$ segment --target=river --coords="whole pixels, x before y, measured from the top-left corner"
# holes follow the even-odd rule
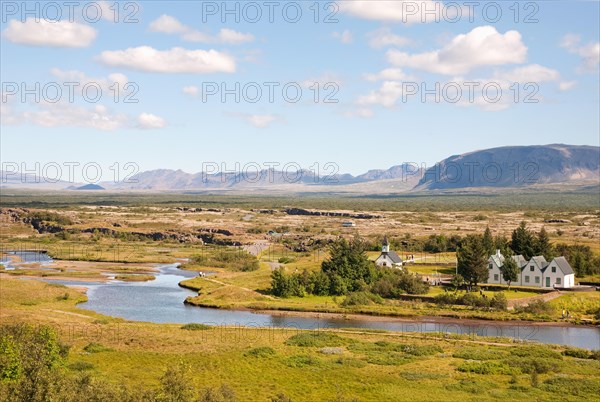
[[[594,350],[600,349],[600,327],[543,325],[486,321],[448,322],[444,319],[414,320],[358,318],[322,318],[228,310],[190,306],[183,303],[186,297],[195,295],[196,292],[179,287],[178,283],[184,279],[196,276],[197,273],[178,269],[178,264],[160,265],[154,281],[146,282],[129,282],[111,281],[107,283],[95,283],[71,281],[52,281],[68,285],[86,286],[88,290],[88,301],[78,305],[83,309],[92,310],[102,314],[131,320],[158,323],[202,323],[212,325],[226,325],[306,329],[351,328],[380,329],[399,332],[453,333],[483,336],[499,336],[551,344],[559,344]]]

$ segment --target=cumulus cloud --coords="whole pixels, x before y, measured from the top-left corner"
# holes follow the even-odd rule
[[[390,29],[386,27],[384,27],[377,30],[367,33],[367,37],[369,40],[369,45],[372,47],[377,49],[390,46],[396,46],[400,47],[405,46],[411,43],[410,39],[392,33]]]
[[[410,54],[396,50],[388,50],[387,57],[391,64],[401,67],[409,67],[433,73],[448,75],[464,74],[477,67],[521,63],[525,60],[527,53],[527,47],[521,42],[521,34],[515,30],[508,31],[504,34],[499,33],[493,26],[480,26],[465,34],[461,34],[455,37],[445,46],[441,49],[429,52],[414,54]]]
[[[136,118],[126,114],[113,112],[104,105],[95,105],[91,107],[87,107],[66,102],[59,102],[55,103],[41,102],[34,105],[26,110],[17,110],[9,104],[3,104],[1,112],[2,116],[2,125],[30,124],[47,128],[60,127],[73,127],[88,128],[106,131],[112,131],[118,129],[137,129],[162,128],[167,125],[162,118],[151,114],[143,113]]]
[[[54,22],[43,19],[37,21],[33,18],[27,18],[24,22],[13,20],[9,21],[8,26],[3,32],[3,36],[11,42],[24,45],[35,46],[78,48],[88,47],[97,37],[97,31],[93,28],[87,25],[75,22],[61,21]]]
[[[141,71],[161,73],[194,73],[198,74],[223,72],[232,73],[236,71],[236,65],[235,61],[232,57],[225,53],[214,50],[190,50],[178,47],[167,50],[161,51],[148,46],[142,46],[123,50],[109,51],[103,51],[98,58],[101,62],[107,65],[128,68]]]
[[[498,111],[506,109],[517,103],[544,101],[540,93],[541,83],[557,82],[559,90],[569,90],[575,83],[567,82],[561,82],[561,77],[559,71],[536,64],[532,64],[507,70],[497,70],[489,78],[477,78],[456,76],[444,82],[416,82],[410,79],[389,80],[382,83],[379,88],[357,98],[356,104],[365,107],[378,105],[387,108],[394,108],[401,99],[405,102],[418,101],[422,102],[451,103],[460,106],[477,106],[486,111]],[[367,76],[372,81],[377,81],[383,74],[371,76]],[[388,78],[397,73],[399,78],[403,73],[399,71],[387,74]],[[515,93],[515,83],[521,89]]]
[[[368,81],[412,81],[416,79],[415,77],[405,73],[402,69],[398,68],[387,68],[375,74],[369,73],[364,75],[364,78]]]
[[[145,113],[141,113],[138,117],[138,128],[143,129],[158,129],[166,127],[166,121],[162,118],[153,114]]]
[[[362,106],[375,105],[380,105],[389,108],[393,107],[402,95],[403,91],[401,82],[393,81],[384,81],[381,85],[379,89],[372,91],[367,95],[362,96],[358,98],[356,103]]]
[[[341,12],[363,19],[388,22],[412,23],[427,22],[439,22],[444,16],[444,6],[441,1],[427,0],[357,0],[355,1],[343,1],[338,3]],[[449,14],[448,18],[452,17]]]
[[[110,87],[117,83],[119,84],[119,89],[123,89],[124,85],[128,83],[128,78],[124,74],[118,73],[109,74],[107,77],[91,77],[80,71],[76,70],[62,70],[54,67],[51,71],[52,75],[63,82],[75,82],[79,84],[79,88],[81,88],[88,84],[96,84],[100,86],[104,92],[113,90]],[[74,94],[81,94],[81,91],[75,90]]]
[[[345,30],[341,32],[334,32],[332,33],[332,37],[339,40],[340,42],[344,44],[348,44],[352,43],[353,39],[353,36],[350,30]]]
[[[242,33],[231,29],[223,28],[215,35],[199,31],[183,24],[174,17],[164,14],[157,19],[151,22],[149,27],[150,31],[168,34],[175,34],[180,35],[181,39],[186,41],[206,43],[240,44],[254,41],[254,35],[247,33]]]
[[[589,43],[585,45],[580,45],[581,39],[579,35],[571,34],[566,34],[560,41],[559,45],[571,53],[576,54],[581,57],[581,64],[579,68],[579,72],[592,72],[598,70],[600,63],[600,42],[593,43]]]

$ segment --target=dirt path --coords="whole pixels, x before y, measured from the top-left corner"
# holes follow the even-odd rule
[[[252,289],[236,285],[226,283],[218,280],[205,277],[202,279],[225,286],[235,287],[239,289],[241,289],[248,292],[254,293],[272,300],[276,299],[273,296],[262,294]]]
[[[255,256],[259,256],[263,251],[269,248],[270,245],[271,244],[265,241],[258,241],[251,245],[247,245],[243,246],[243,249],[251,254]]]

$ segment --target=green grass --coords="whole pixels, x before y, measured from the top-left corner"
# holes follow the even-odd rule
[[[198,389],[226,384],[234,390],[238,400],[268,400],[281,393],[295,400],[337,400],[354,397],[360,400],[424,400],[433,401],[466,400],[490,401],[500,399],[522,401],[554,401],[560,392],[560,400],[595,400],[600,382],[600,361],[561,354],[566,348],[547,346],[516,346],[511,343],[480,344],[488,339],[435,338],[429,334],[410,334],[364,331],[300,331],[292,329],[265,329],[230,327],[217,327],[201,332],[180,330],[180,325],[127,322],[76,309],[77,292],[67,288],[71,295],[68,300],[60,302],[55,298],[65,292],[65,288],[49,286],[35,281],[24,281],[8,278],[1,281],[0,304],[4,322],[27,321],[36,325],[46,323],[69,329],[77,328],[81,331],[63,331],[60,336],[72,346],[68,366],[71,376],[83,372],[118,385],[156,387],[167,367],[184,363],[192,367],[190,385]],[[37,306],[22,306],[20,302],[35,294],[38,301]],[[540,370],[538,387],[531,386],[531,370]],[[322,348],[341,348],[340,354],[321,353]],[[519,372],[505,371],[505,367],[519,367]]]

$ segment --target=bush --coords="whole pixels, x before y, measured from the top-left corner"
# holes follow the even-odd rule
[[[373,294],[369,292],[353,292],[348,294],[342,303],[342,306],[353,306],[368,305],[379,304],[383,303],[383,299],[378,295]]]
[[[278,259],[278,262],[282,264],[286,264],[291,263],[295,261],[295,258],[291,257],[290,257],[285,256]]]
[[[582,359],[586,359],[590,358],[590,354],[587,350],[583,349],[573,348],[568,348],[562,352],[563,355]]]
[[[458,297],[451,293],[443,293],[436,295],[434,298],[434,302],[437,304],[445,306],[450,305],[459,304],[459,302]]]
[[[289,346],[312,347],[334,347],[341,346],[347,343],[347,339],[341,337],[337,335],[323,332],[308,332],[295,335],[286,340],[285,344]]]
[[[257,357],[261,358],[265,358],[273,356],[276,354],[275,350],[270,347],[258,347],[252,349],[245,353],[245,356]]]
[[[502,354],[498,351],[479,348],[471,347],[464,347],[454,352],[452,356],[456,358],[459,358],[467,360],[493,360],[502,357]]]
[[[93,342],[91,342],[83,348],[83,350],[89,353],[93,353],[108,352],[114,350],[99,343]]]
[[[490,307],[497,310],[507,310],[508,304],[507,298],[503,292],[496,292],[490,301]]]
[[[526,306],[518,306],[514,308],[518,312],[522,312],[541,315],[544,314],[551,314],[554,310],[552,306],[548,303],[547,303],[542,300],[534,300]]]
[[[316,366],[321,364],[321,361],[315,357],[307,355],[299,355],[290,357],[285,360],[286,365],[293,368],[300,368],[306,366]]]
[[[212,328],[211,326],[203,324],[197,323],[189,323],[180,327],[181,329],[186,330],[193,331],[204,330],[208,330]]]
[[[423,356],[434,355],[443,352],[442,348],[436,345],[401,345],[401,351],[407,354],[415,356]]]
[[[467,361],[458,366],[457,371],[465,372],[488,375],[491,374],[510,374],[514,371],[508,366],[499,362],[473,362]]]

